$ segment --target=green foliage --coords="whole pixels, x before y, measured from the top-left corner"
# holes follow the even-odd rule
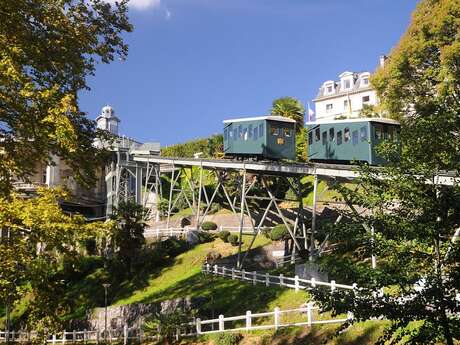
[[[203,232],[201,230],[198,234],[199,243],[207,243],[212,241],[216,238],[215,237],[212,233]]]
[[[94,138],[104,136],[96,130],[94,121],[87,118],[79,109],[77,98],[78,92],[87,88],[88,76],[93,75],[98,62],[109,63],[118,57],[125,58],[127,54],[127,45],[123,43],[122,34],[133,30],[127,19],[127,0],[112,5],[102,1],[70,0],[66,1],[48,0],[26,1],[2,0],[0,4],[0,85],[0,137],[2,143],[0,165],[0,195],[7,195],[11,189],[11,181],[13,177],[26,177],[35,171],[36,164],[50,161],[50,153],[55,154],[64,159],[77,180],[86,185],[95,180],[95,169],[101,162],[102,152],[93,145]]]
[[[82,216],[67,216],[59,206],[59,200],[65,199],[67,195],[63,191],[43,189],[38,191],[38,197],[31,199],[21,199],[14,195],[9,199],[0,198],[0,227],[4,234],[8,232],[9,236],[0,238],[1,263],[0,268],[0,300],[11,307],[21,299],[28,298],[27,313],[24,317],[30,327],[43,332],[46,327],[50,331],[59,329],[62,321],[61,317],[72,303],[61,297],[65,289],[65,283],[62,279],[61,273],[63,266],[65,270],[73,270],[79,275],[88,270],[84,261],[80,265],[74,266],[82,259],[79,254],[80,243],[84,243],[87,239],[96,237],[108,231],[107,225],[100,223],[86,223]]]
[[[296,135],[296,160],[300,162],[306,162],[307,160],[308,145],[307,140],[307,129],[305,128],[301,128]]]
[[[292,97],[283,97],[274,100],[272,104],[271,114],[273,115],[286,117],[292,119],[296,121],[296,128],[297,134],[304,126],[304,117],[305,111],[304,107],[300,101]]]
[[[230,234],[227,238],[229,243],[233,246],[238,246],[240,242],[239,236],[235,234]]]
[[[115,224],[112,235],[115,247],[116,255],[119,260],[127,271],[128,276],[132,273],[133,265],[139,257],[140,251],[145,243],[145,239],[143,234],[145,226],[144,219],[146,210],[144,208],[133,201],[122,201],[114,211],[114,213],[111,218],[115,221]]]
[[[185,240],[172,237],[166,240],[161,242],[159,246],[167,255],[171,257],[175,257],[186,251],[190,248],[188,243]]]
[[[180,310],[176,310],[172,312],[161,312],[155,313],[147,319],[144,325],[144,329],[147,334],[152,335],[156,335],[158,334],[163,337],[164,344],[169,344],[173,342],[177,333],[177,331],[180,327],[182,325],[189,322],[189,317],[186,312]]]
[[[236,345],[240,343],[240,342],[243,338],[242,334],[238,333],[221,333],[219,334],[218,334],[215,340],[215,344],[218,345]]]
[[[285,225],[283,224],[281,224],[276,226],[271,230],[270,235],[270,239],[274,241],[277,241],[284,240],[288,238],[289,238],[289,233]]]
[[[360,169],[361,178],[356,181],[362,187],[358,192],[338,187],[348,204],[358,206],[369,211],[361,214],[354,209],[343,214],[351,221],[331,229],[328,240],[336,243],[333,254],[336,260],[330,260],[329,268],[338,261],[345,262],[347,273],[361,288],[359,294],[338,291],[332,295],[325,291],[315,291],[315,298],[329,309],[339,312],[351,310],[359,321],[381,316],[393,322],[381,341],[408,339],[413,343],[442,343],[453,344],[453,338],[457,337],[459,304],[455,301],[460,273],[460,242],[451,241],[460,223],[460,186],[441,186],[436,184],[436,175],[443,170],[451,171],[458,177],[460,165],[459,115],[460,111],[460,36],[460,3],[455,0],[423,0],[418,5],[408,29],[387,61],[384,68],[379,70],[372,80],[385,111],[392,117],[400,119],[402,150],[399,161],[395,160],[399,149],[392,143],[383,143],[379,150],[391,163],[378,171],[364,165]],[[367,260],[373,252],[378,258],[378,267],[373,270]],[[384,297],[377,292],[380,287],[386,287]],[[415,284],[423,284],[420,289],[415,289]],[[375,228],[375,237],[371,232],[371,227]]]
[[[208,138],[196,139],[188,141],[184,143],[177,144],[168,146],[161,149],[161,155],[168,157],[182,157],[193,158],[195,153],[202,153],[201,158],[219,158],[223,150],[223,136],[219,134],[220,135],[213,135]]]
[[[212,230],[216,230],[218,228],[217,224],[211,221],[206,221],[202,223],[201,228],[202,230],[207,231]]]
[[[218,236],[222,241],[227,243],[228,242],[228,238],[230,235],[230,233],[231,232],[223,230],[225,231],[220,231],[218,234]]]

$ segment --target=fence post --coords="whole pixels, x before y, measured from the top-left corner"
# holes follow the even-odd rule
[[[355,290],[357,290],[357,283],[353,283],[352,285],[352,289]]]
[[[75,344],[76,338],[76,332],[77,331],[73,330],[72,335],[72,340]],[[84,335],[83,339],[84,337],[84,342],[85,340],[85,334],[82,335]]]
[[[311,326],[313,321],[313,303],[309,302],[307,305],[307,320],[308,326]]]
[[[88,333],[88,332],[86,328],[83,332],[83,342],[85,343],[89,340]]]
[[[219,315],[219,331],[223,331],[225,330],[224,325],[224,315],[220,314],[222,315]]]
[[[62,337],[62,343],[64,344],[66,341],[66,332],[64,329]]]
[[[266,273],[265,276],[265,284],[268,288],[270,282],[269,277],[269,273]]]
[[[274,312],[274,322],[275,330],[278,330],[280,322],[279,323],[280,319],[279,321],[280,316],[279,311],[280,313],[280,309],[279,307],[275,307]]]
[[[298,292],[299,290],[299,276],[297,275],[296,274],[294,279],[295,283],[295,292]]]
[[[52,336],[52,344],[55,344],[56,342],[56,336],[54,333]]]
[[[241,271],[241,280],[245,280],[245,271],[243,268]]]
[[[257,272],[255,271],[253,271],[253,285],[256,285],[257,281]]]
[[[99,327],[96,331],[96,340],[97,344],[99,344],[100,338],[100,336]]]
[[[315,288],[316,286],[316,280],[313,276],[311,279],[311,287]]]
[[[198,318],[196,320],[196,329],[197,335],[201,334],[201,320],[202,319]]]
[[[214,272],[217,276],[218,272],[218,266],[216,265],[214,265]]]
[[[128,325],[125,323],[123,330],[124,345],[126,345],[128,341]]]
[[[284,276],[285,275],[281,274],[279,276],[279,282],[281,286],[284,285]]]
[[[348,320],[350,321],[354,319],[354,315],[353,312],[349,311],[347,313],[347,320]]]
[[[235,272],[233,267],[232,266],[231,272],[231,276],[232,280],[235,280]]]
[[[246,328],[247,330],[251,329],[252,325],[252,315],[251,311],[246,311]]]
[[[331,292],[333,292],[336,288],[336,284],[335,280],[331,280]]]
[[[209,274],[211,271],[210,265],[208,262],[206,265],[206,272]]]

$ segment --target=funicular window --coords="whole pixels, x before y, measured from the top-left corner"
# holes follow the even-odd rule
[[[234,128],[233,131],[233,140],[237,140],[238,135],[237,132],[237,128]]]
[[[228,130],[226,129],[224,129],[224,140],[227,141],[228,141]]]
[[[377,140],[381,140],[383,137],[382,126],[380,125],[375,125],[375,139]]]
[[[337,145],[341,145],[342,143],[342,131],[338,131],[336,136],[337,140]]]
[[[350,139],[350,130],[347,126],[344,130],[344,142],[348,142]]]
[[[264,124],[262,123],[260,124],[259,125],[259,137],[263,137],[264,135]]]
[[[313,134],[310,130],[308,133],[308,144],[311,145],[312,145],[313,141]]]
[[[319,141],[320,139],[320,129],[319,127],[315,129],[315,142]]]
[[[327,131],[323,131],[322,134],[322,145],[326,145],[327,141]]]
[[[291,137],[291,130],[288,128],[284,128],[284,136],[287,137]]]
[[[364,126],[360,128],[360,135],[361,141],[367,141],[368,139],[367,131],[367,127]]]
[[[248,140],[248,130],[249,129],[245,128],[243,130],[243,138],[245,141]]]
[[[394,128],[393,126],[389,126],[388,129],[388,139],[392,141],[394,140]]]
[[[271,127],[271,134],[274,136],[278,136],[279,134],[279,128],[275,127]]]
[[[243,139],[243,130],[241,125],[239,125],[238,128],[238,135],[240,139]]]
[[[354,146],[358,144],[359,140],[359,135],[358,130],[354,130],[352,133],[352,143]]]
[[[388,126],[384,125],[383,128],[383,136],[385,140],[387,140],[389,136],[388,130]]]
[[[258,139],[258,128],[256,125],[253,129],[253,139],[256,140]]]
[[[335,137],[335,130],[334,128],[330,128],[329,131],[329,141],[334,141]]]
[[[253,128],[252,124],[248,126],[248,137],[251,138],[252,138],[253,132]]]

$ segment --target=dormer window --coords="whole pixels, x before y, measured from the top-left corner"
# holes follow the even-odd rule
[[[348,79],[343,81],[343,85],[344,89],[350,89],[351,85],[351,81]]]
[[[364,86],[368,86],[369,84],[369,79],[368,78],[364,78],[362,81],[362,85]]]
[[[327,86],[327,93],[329,94],[333,92],[333,87],[331,86]]]
[[[323,85],[325,95],[329,95],[334,94],[335,90],[334,85],[334,81],[326,81]]]

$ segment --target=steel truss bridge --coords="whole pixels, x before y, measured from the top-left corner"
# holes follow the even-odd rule
[[[322,253],[327,241],[327,237],[322,243],[317,243],[315,236],[317,232],[317,206],[318,200],[324,192],[318,193],[318,184],[320,180],[326,181],[328,187],[339,182],[349,182],[359,177],[356,166],[346,165],[306,163],[302,164],[274,162],[261,162],[209,159],[167,158],[149,152],[126,149],[116,150],[117,159],[111,164],[106,175],[107,191],[107,213],[110,214],[120,201],[131,199],[142,205],[148,210],[147,215],[150,220],[159,221],[161,207],[166,215],[166,229],[170,227],[171,217],[179,201],[191,208],[195,228],[199,229],[215,202],[219,199],[227,204],[239,223],[240,239],[244,229],[251,228],[253,236],[247,251],[243,254],[239,243],[237,266],[242,267],[247,255],[252,247],[257,236],[264,227],[264,222],[269,218],[274,216],[285,225],[289,232],[293,245],[292,250],[293,256],[308,253],[311,260]],[[310,217],[305,212],[302,199],[305,195],[305,187],[300,180],[306,176],[313,176],[313,203]],[[442,173],[426,183],[453,185],[459,183],[460,179],[453,173]],[[295,199],[281,199],[276,196],[277,188],[284,184],[294,191]],[[281,202],[289,202],[293,210],[291,216],[287,216],[280,206]],[[169,182],[168,188],[161,188],[162,178],[165,173]],[[257,200],[266,205],[264,209],[254,205],[253,200]],[[163,198],[168,200],[167,205],[159,205]],[[210,189],[208,182],[212,179],[214,188]],[[168,195],[163,195],[163,190],[168,190]],[[335,222],[342,220],[340,215]],[[369,231],[373,230],[363,225]]]

